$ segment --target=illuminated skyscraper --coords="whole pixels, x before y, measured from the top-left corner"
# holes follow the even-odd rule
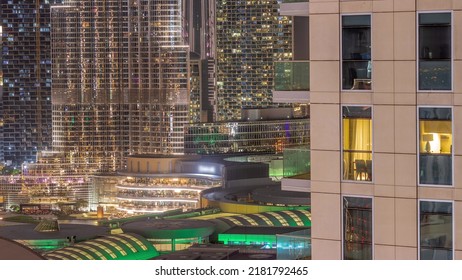
[[[3,135],[3,125],[4,127],[3,115],[0,113],[0,163],[4,161],[3,150],[4,145],[3,142],[4,142]],[[3,92],[3,72],[1,66],[0,67],[0,112],[4,112],[3,111],[3,104],[2,100]],[[1,23],[0,24],[0,38],[4,37],[3,36],[3,29]],[[2,60],[2,52],[0,52],[0,63]]]
[[[81,167],[91,171],[100,172],[113,171],[123,166],[123,156],[130,154],[161,153],[183,153],[183,125],[188,122],[189,79],[189,47],[185,45],[183,37],[183,0],[91,1],[78,1],[68,0],[65,4],[52,7],[53,85],[52,91],[53,103],[53,146],[56,151],[67,153],[71,163],[80,161]]]
[[[215,95],[215,73],[214,69],[215,61],[215,0],[189,0],[184,2],[185,6],[185,27],[187,41],[190,47],[191,54],[190,75],[190,87],[191,91],[190,100],[190,118],[191,122],[209,122],[213,120],[214,104],[216,104]]]
[[[240,118],[241,107],[268,106],[272,104],[272,94],[274,74],[274,61],[283,60],[290,60],[292,56],[292,20],[288,17],[279,15],[279,8],[280,0],[270,0],[266,1],[254,0],[241,1],[217,0],[216,5],[216,59],[217,81],[217,120],[220,121]]]
[[[0,8],[2,48],[1,52],[3,77],[1,82],[3,91],[0,98],[0,130],[3,125],[3,136],[0,140],[0,159],[8,161],[15,165],[19,165],[25,161],[31,162],[35,161],[37,151],[50,149],[51,143],[51,69],[50,46],[50,4],[61,1],[37,0],[33,1],[19,0],[1,1]]]

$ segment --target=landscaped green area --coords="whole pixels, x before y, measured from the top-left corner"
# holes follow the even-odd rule
[[[4,221],[22,223],[30,223],[35,224],[39,223],[39,220],[35,219],[34,217],[23,215],[17,215],[19,216],[15,216],[7,217],[3,218]]]

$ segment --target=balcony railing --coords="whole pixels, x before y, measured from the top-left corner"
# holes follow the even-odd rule
[[[278,62],[275,62],[275,91],[309,91],[310,85],[309,62],[305,61],[282,61]]]
[[[294,147],[285,148],[283,152],[284,157],[283,158],[283,178],[303,179],[308,180],[310,179],[311,167],[310,150],[309,146],[300,146]]]

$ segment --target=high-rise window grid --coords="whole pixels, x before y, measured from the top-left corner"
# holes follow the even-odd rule
[[[162,153],[183,153],[183,126],[189,122],[188,110],[189,94],[189,48],[185,45],[182,32],[183,24],[182,0],[117,1],[111,0],[98,2],[76,1],[66,6],[57,5],[52,8],[53,78],[53,141],[55,149],[66,154],[72,154],[73,158],[84,157],[89,161],[98,163],[98,168],[92,171],[107,172],[123,168],[123,157],[129,154]]]
[[[212,123],[192,124],[187,126],[185,134],[185,153],[211,154],[220,153],[253,152],[281,153],[284,147],[291,147],[309,144],[309,119],[289,119],[287,120],[228,122]]]
[[[35,1],[11,0],[0,3],[0,17],[2,21],[2,44],[1,53],[3,78],[2,83],[3,96],[1,101],[0,120],[3,120],[3,143],[0,147],[5,161],[10,161],[13,165],[18,166],[24,162],[32,162],[36,160],[36,155],[38,151],[51,149],[51,64],[50,27],[50,4],[63,2],[59,0],[46,0]]]
[[[289,60],[293,59],[292,46],[292,21],[290,17],[278,15],[280,0],[261,1],[257,0],[241,1],[218,0],[216,4],[216,43],[217,97],[220,101],[217,105],[217,120],[221,121],[241,119],[241,108],[245,107],[273,105],[272,100],[272,91],[274,87],[274,61]]]

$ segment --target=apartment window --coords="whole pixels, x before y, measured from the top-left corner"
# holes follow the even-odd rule
[[[371,90],[371,78],[372,74],[371,53],[371,15],[344,15],[342,18],[342,90]]]
[[[372,198],[350,197],[343,197],[343,258],[346,260],[372,260],[372,227],[373,223],[372,218]]]
[[[421,13],[418,15],[419,29],[419,62],[418,66],[419,70],[419,90],[452,90],[452,64],[451,60],[452,56],[452,42],[451,19],[451,13],[446,12],[444,13]]]
[[[453,141],[452,128],[452,112],[451,108],[428,108],[419,108],[419,183],[426,185],[452,185],[452,145]]]
[[[419,224],[420,228],[420,259],[425,260],[449,260],[453,259],[453,216],[452,218],[453,209],[452,202],[428,201],[421,201],[419,206],[420,212],[419,214],[420,218]]]
[[[343,124],[343,180],[364,181],[372,181],[372,117],[372,108],[367,106],[345,106],[342,108]]]

